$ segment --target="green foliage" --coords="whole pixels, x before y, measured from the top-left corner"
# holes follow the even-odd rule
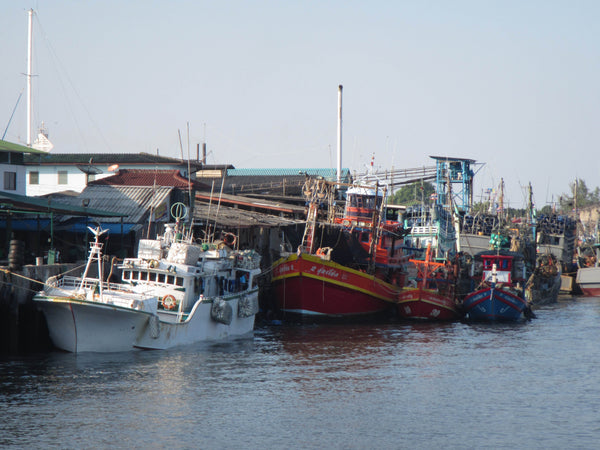
[[[388,199],[389,204],[405,205],[422,204],[431,204],[435,202],[429,197],[435,192],[435,188],[433,184],[429,182],[417,182],[412,184],[403,186]]]
[[[580,179],[576,179],[574,182],[569,184],[570,193],[562,194],[559,200],[559,206],[563,213],[572,211],[575,207],[580,208],[584,208],[586,207],[600,204],[600,188],[596,187],[593,191],[589,190],[584,180]]]

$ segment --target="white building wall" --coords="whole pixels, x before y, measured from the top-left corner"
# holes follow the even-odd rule
[[[5,164],[0,164],[0,191],[12,193],[20,195],[26,195],[26,167],[21,165]],[[5,172],[9,172],[16,173],[16,190],[4,189],[5,184],[4,180]]]
[[[31,196],[39,196],[66,191],[72,191],[80,193],[84,190],[87,185],[86,183],[87,175],[80,170],[76,165],[37,166],[29,165],[26,169],[25,183],[26,195]],[[94,164],[94,166],[102,170],[103,173],[95,175],[96,180],[115,175],[117,172],[108,172],[108,166]],[[135,169],[152,170],[153,168],[146,165],[142,166],[134,165],[120,165],[118,169]],[[39,184],[30,184],[30,172],[39,172]],[[60,171],[67,171],[67,184],[58,184]],[[180,166],[167,166],[161,165],[157,168],[161,170],[180,170]]]

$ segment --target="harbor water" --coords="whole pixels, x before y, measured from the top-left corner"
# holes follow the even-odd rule
[[[397,321],[355,325],[259,325],[252,339],[189,346],[167,351],[143,351],[109,354],[71,354],[56,352],[0,359],[0,448],[259,448],[278,449],[301,448],[427,448],[557,448],[597,448],[600,437],[600,298],[566,298],[553,305],[537,310],[534,321],[514,324],[410,323]]]

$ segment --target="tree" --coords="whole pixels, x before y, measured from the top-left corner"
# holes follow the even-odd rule
[[[397,191],[388,199],[388,203],[392,204],[407,205],[418,203],[430,204],[434,202],[431,195],[435,193],[435,188],[433,184],[429,182],[416,182],[409,185],[406,185],[402,187]]]
[[[593,191],[589,190],[584,180],[580,179],[576,179],[574,182],[569,184],[570,189],[570,193],[561,195],[559,199],[559,204],[563,212],[567,212],[572,211],[575,207],[580,208],[584,208],[588,206],[600,204],[600,188],[596,187]]]

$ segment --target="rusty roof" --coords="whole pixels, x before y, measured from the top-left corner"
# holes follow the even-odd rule
[[[182,189],[188,189],[188,179],[180,175],[179,170],[175,169],[171,170],[155,170],[133,169],[120,169],[115,175],[88,182],[88,186],[97,185],[132,186],[143,186],[148,187],[157,186],[174,187]],[[202,190],[209,189],[209,186],[195,180],[191,180],[191,185],[193,189],[200,189]]]

